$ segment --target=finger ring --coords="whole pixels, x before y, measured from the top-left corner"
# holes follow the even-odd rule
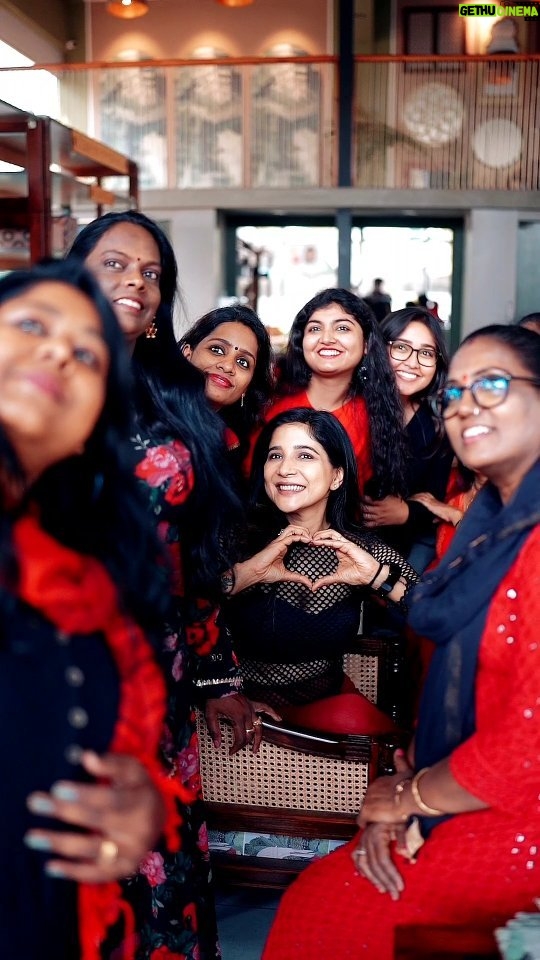
[[[118,859],[119,853],[119,849],[117,845],[114,841],[107,839],[101,841],[98,854],[97,861],[105,865],[111,865]]]
[[[250,728],[245,728],[246,735],[247,734],[252,734],[256,731],[254,731],[254,727]]]
[[[253,726],[256,727],[261,726],[263,722],[260,717],[257,717],[253,722]]]
[[[356,857],[357,856],[367,856],[367,850],[364,848],[358,848],[355,852]]]

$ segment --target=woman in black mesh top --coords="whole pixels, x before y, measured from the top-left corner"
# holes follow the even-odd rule
[[[393,729],[392,721],[354,689],[343,673],[342,661],[345,650],[358,633],[362,599],[374,594],[405,609],[407,589],[418,579],[412,568],[397,552],[354,522],[359,513],[357,469],[353,448],[344,428],[330,413],[300,408],[281,413],[265,426],[255,448],[252,475],[252,524],[244,549],[245,558],[223,576],[223,589],[229,600],[224,611],[240,663],[248,696],[273,704],[287,721],[347,733],[384,733]]]

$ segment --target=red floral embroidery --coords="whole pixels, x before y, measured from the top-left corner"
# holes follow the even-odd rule
[[[194,485],[194,478],[190,455],[186,447],[178,441],[173,441],[169,444],[149,448],[146,452],[144,459],[138,463],[135,469],[136,476],[143,480],[151,487],[156,488],[165,484],[168,480],[172,481],[165,494],[165,499],[173,505],[183,502],[192,490]]]
[[[215,613],[205,621],[191,626],[187,626],[186,631],[188,644],[193,647],[196,652],[199,656],[206,656],[216,645],[220,637],[220,632],[216,622],[216,615]]]
[[[167,879],[164,866],[164,859],[160,852],[149,852],[139,865],[139,872],[146,877],[150,886],[155,887],[162,883]]]
[[[184,953],[179,954],[179,953],[170,951],[166,944],[154,949],[150,955],[150,960],[187,960],[187,955]]]

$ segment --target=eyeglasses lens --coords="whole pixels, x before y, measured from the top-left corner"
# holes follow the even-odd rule
[[[487,409],[495,407],[504,401],[508,392],[509,381],[501,376],[496,378],[483,378],[472,383],[470,388],[457,386],[448,386],[441,392],[439,403],[440,410],[444,418],[449,418],[456,413],[464,392],[469,388],[476,404],[483,409]]]
[[[400,360],[404,361],[409,359],[413,353],[416,353],[420,365],[427,367],[432,367],[436,365],[437,359],[437,353],[434,349],[427,347],[417,349],[406,343],[401,341],[393,341],[390,346],[390,356],[395,360]]]

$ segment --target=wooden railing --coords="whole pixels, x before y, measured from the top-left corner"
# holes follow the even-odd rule
[[[138,161],[142,188],[300,188],[337,186],[338,155],[337,130],[338,65],[336,57],[301,57],[293,59],[251,58],[50,65],[0,72],[0,99],[15,101],[35,71],[46,69],[58,77],[57,118],[96,137]],[[352,186],[368,189],[537,190],[540,185],[540,56],[483,57],[359,57],[355,59],[355,93],[352,126]]]

